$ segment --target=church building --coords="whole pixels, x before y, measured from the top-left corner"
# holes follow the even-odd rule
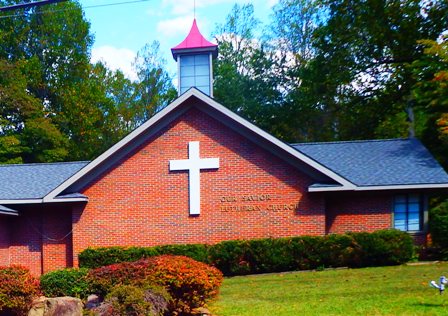
[[[448,187],[448,175],[417,139],[397,139],[317,143],[287,144],[240,117],[213,99],[212,61],[217,56],[217,46],[203,38],[194,21],[190,32],[184,41],[171,50],[178,65],[179,97],[169,105],[97,158],[89,162],[44,163],[0,166],[0,266],[19,264],[29,267],[36,275],[60,268],[77,266],[79,253],[88,247],[123,246],[150,246],[170,244],[202,243],[211,244],[225,240],[326,234],[394,228],[410,232],[419,243],[426,239],[428,198],[431,194],[445,192]]]

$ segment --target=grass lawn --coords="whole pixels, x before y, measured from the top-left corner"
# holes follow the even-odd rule
[[[217,300],[211,303],[209,307],[212,313],[219,316],[244,315],[258,316],[299,315],[448,315],[448,290],[442,295],[435,289],[429,287],[429,281],[434,280],[438,282],[438,278],[442,275],[448,276],[448,263],[427,265],[335,270],[316,272],[299,272],[226,278],[221,289],[221,293]]]

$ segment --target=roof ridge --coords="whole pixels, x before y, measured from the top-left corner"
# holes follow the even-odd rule
[[[378,139],[362,140],[358,140],[338,141],[316,142],[310,142],[294,143],[290,143],[291,146],[310,145],[334,144],[358,143],[362,143],[381,142],[390,142],[395,141],[412,140],[412,138],[392,138],[390,139]]]
[[[17,164],[0,164],[0,168],[5,167],[13,167],[32,166],[53,165],[71,164],[90,163],[90,161],[71,161],[67,162],[55,162],[51,163],[47,162],[43,163],[35,163]]]

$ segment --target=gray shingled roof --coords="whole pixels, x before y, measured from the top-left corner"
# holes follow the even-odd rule
[[[0,200],[33,199],[38,199],[42,198],[48,193],[66,180],[75,173],[84,167],[89,162],[68,162],[64,163],[52,163],[32,164],[0,165]]]
[[[321,143],[314,143],[292,144],[294,148],[309,157],[351,182],[359,186],[376,186],[426,184],[448,184],[448,175],[421,143],[415,139],[394,139],[392,140],[379,140]],[[68,162],[62,163],[25,164],[17,165],[0,165],[0,200],[39,199],[43,197],[85,166],[89,162]]]
[[[292,144],[294,148],[328,168],[358,186],[376,186],[448,183],[448,175],[432,156],[426,148],[417,139],[394,139],[390,140],[378,140],[320,143],[312,143]]]

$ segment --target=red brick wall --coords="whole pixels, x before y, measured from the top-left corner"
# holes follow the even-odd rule
[[[340,193],[338,194],[328,195],[326,201],[327,218],[326,219],[326,229],[327,233],[344,233],[349,231],[354,232],[366,231],[370,232],[381,229],[392,228],[392,222],[393,196],[387,193],[378,193],[374,194],[370,193]]]
[[[53,270],[72,266],[72,260],[73,256],[72,252],[71,231],[71,206],[68,204],[49,204],[45,205],[39,204],[28,206],[18,206],[14,208],[19,210],[20,216],[16,217],[0,218],[0,265],[19,264],[30,268],[31,272],[36,275]]]
[[[71,221],[71,206],[68,204],[61,204],[59,205],[53,205],[47,208],[43,214],[42,226],[43,230],[42,243],[43,259],[43,273],[54,270],[73,266],[72,258],[73,258],[72,248]]]
[[[38,275],[42,273],[42,242],[40,230],[41,224],[41,213],[37,211],[29,211],[21,213],[19,217],[10,218],[11,229],[10,240],[10,264],[17,264],[29,267],[32,273]]]
[[[312,182],[310,178],[270,153],[198,110],[190,110],[151,139],[135,153],[119,164],[83,192],[89,199],[88,206],[73,212],[74,232],[73,239],[75,260],[79,252],[89,246],[131,245],[146,246],[165,244],[196,243],[214,243],[228,239],[292,236],[304,234],[321,235],[325,233],[324,203],[321,195],[310,195],[305,192]],[[188,194],[188,171],[169,172],[169,160],[188,159],[188,141],[200,141],[200,158],[220,158],[220,169],[201,171],[201,216],[189,217]],[[248,195],[258,199],[269,196],[269,200],[259,201],[246,201]]]
[[[9,247],[10,243],[10,233],[9,226],[10,228],[9,220],[9,216],[3,215],[2,217],[0,214],[0,266],[8,266],[10,263]]]

